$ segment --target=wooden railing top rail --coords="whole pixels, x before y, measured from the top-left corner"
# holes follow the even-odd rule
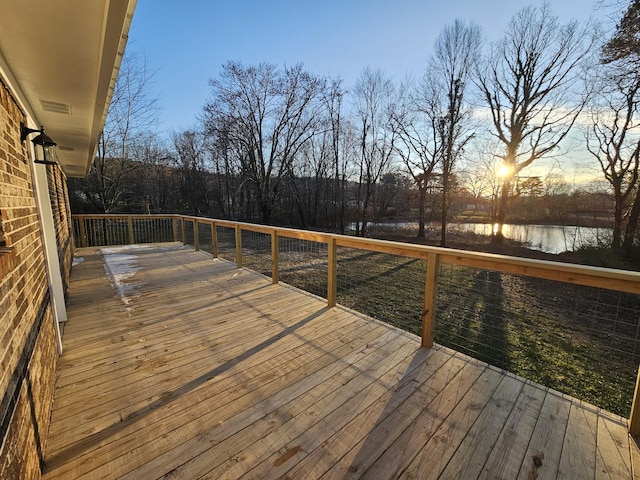
[[[332,239],[337,246],[348,247],[426,260],[435,256],[443,263],[491,270],[503,273],[517,274],[631,293],[640,294],[640,272],[556,262],[471,251],[405,243],[278,227],[201,217],[178,215],[127,215],[110,214],[106,215],[72,215],[77,220],[112,219],[151,219],[155,218],[178,219],[194,222],[232,228],[238,227],[243,230],[267,234],[275,234],[279,236],[328,244]]]
[[[129,218],[138,219],[155,219],[153,218],[161,219],[163,218],[168,219],[177,218],[175,219],[183,218],[183,215],[175,214],[106,214],[73,214],[71,218],[80,220],[85,219],[95,220],[104,219],[125,220]]]

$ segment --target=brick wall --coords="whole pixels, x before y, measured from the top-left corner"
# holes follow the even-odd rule
[[[67,180],[61,169],[56,166],[47,166],[48,185],[53,216],[56,233],[57,248],[64,291],[66,292],[69,285],[69,278],[73,257],[72,227],[70,207],[68,196]]]
[[[25,147],[20,141],[19,126],[24,116],[7,87],[5,81],[0,76],[0,225],[0,376],[0,479],[40,479],[41,456],[48,429],[53,393],[57,355],[42,242],[31,174],[31,167]]]

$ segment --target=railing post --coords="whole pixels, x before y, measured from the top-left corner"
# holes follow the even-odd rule
[[[178,240],[177,218],[172,218],[172,226],[173,242],[177,242]]]
[[[218,258],[218,254],[217,235],[217,231],[215,222],[212,222],[211,225],[212,248],[212,254],[214,258]]]
[[[187,245],[186,234],[186,222],[184,217],[181,217],[181,227],[182,241],[183,245]]]
[[[195,251],[199,251],[200,247],[199,238],[199,229],[197,220],[193,220],[194,240],[194,249]]]
[[[272,284],[278,284],[279,280],[279,239],[277,231],[273,230],[271,234],[271,248],[272,270]]]
[[[243,268],[242,247],[242,234],[241,236],[242,231],[239,225],[235,225],[235,236],[236,256],[236,260],[237,268]]]
[[[629,433],[634,436],[640,435],[640,366],[639,368],[636,383],[633,400],[632,402],[630,416],[628,424]]]
[[[327,290],[327,303],[329,307],[335,307],[337,300],[337,250],[335,237],[330,237],[328,241],[328,267]]]
[[[128,234],[129,244],[134,244],[135,242],[135,238],[133,228],[133,221],[131,215],[127,216],[128,230]]]
[[[85,220],[82,216],[78,219],[79,223],[80,237],[80,241],[81,247],[87,247],[88,241],[87,243],[87,238]]]
[[[422,317],[422,347],[429,348],[433,347],[434,337],[435,305],[436,301],[437,283],[437,279],[439,263],[439,256],[435,253],[429,253],[428,255],[426,272],[424,302]]]

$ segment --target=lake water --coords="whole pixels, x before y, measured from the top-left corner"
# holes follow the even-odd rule
[[[554,254],[566,251],[573,251],[581,246],[592,245],[610,241],[612,230],[608,228],[599,228],[552,225],[516,225],[504,224],[503,229],[503,234],[507,238],[528,244],[530,248]],[[472,232],[477,234],[491,236],[493,224],[471,223],[451,223],[447,226],[449,231],[457,231]],[[375,223],[374,225],[389,227],[417,228],[417,223]],[[432,223],[431,228],[439,229],[439,223]]]
[[[582,246],[595,245],[599,243],[609,241],[612,233],[610,228],[599,228],[552,225],[514,225],[504,224],[503,229],[504,237],[517,241],[527,243],[530,248],[550,253],[560,253],[564,251],[572,251]],[[483,235],[491,235],[493,225],[489,224],[463,223],[457,224],[452,223],[448,225],[450,230],[467,231]]]

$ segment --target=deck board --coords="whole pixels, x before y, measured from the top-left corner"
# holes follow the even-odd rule
[[[558,479],[595,478],[595,471],[597,427],[598,417],[593,410],[578,403],[572,403],[558,471]]]
[[[493,446],[480,476],[479,480],[513,479],[517,477],[531,437],[541,410],[547,390],[536,385],[526,384],[523,388],[494,446]]]
[[[440,346],[423,350],[417,337],[342,307],[327,308],[325,300],[284,285],[272,285],[270,279],[175,243],[110,250],[82,249],[78,253],[84,260],[73,269],[52,420],[45,453],[45,478],[145,478],[257,478],[322,479],[466,478],[632,478],[634,445],[629,443],[624,420]],[[126,289],[118,291],[107,276],[103,257],[111,253],[124,253],[135,270]]]
[[[631,477],[631,466],[629,453],[625,445],[628,441],[628,434],[626,428],[618,422],[610,420],[606,415],[599,415],[598,420],[597,449],[596,464],[596,478],[609,479],[613,480],[622,479],[627,479]]]
[[[518,476],[518,480],[527,480],[536,479],[543,480],[556,478],[569,416],[571,401],[554,391],[549,390],[546,395],[542,409],[537,419],[536,425],[529,442],[528,448],[522,462]]]

